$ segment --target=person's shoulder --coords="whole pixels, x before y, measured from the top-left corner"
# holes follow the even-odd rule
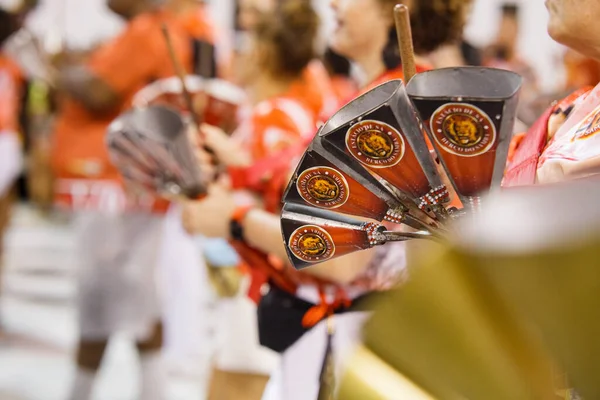
[[[583,101],[595,87],[589,86],[585,86],[574,91],[564,98],[558,102],[555,108],[560,109],[566,109],[579,102]]]
[[[327,84],[330,80],[329,74],[322,61],[318,59],[314,59],[307,65],[303,73],[304,79],[310,82],[314,82],[320,84],[324,83]]]
[[[287,135],[297,136],[301,137],[314,134],[316,121],[310,109],[300,101],[292,98],[280,97],[263,101],[257,104],[254,108],[252,114],[252,122],[255,132],[286,132]]]
[[[203,40],[211,43],[215,43],[215,26],[210,17],[204,5],[198,5],[197,7],[179,18],[179,21],[185,30],[196,39]]]
[[[417,64],[416,65],[416,72],[419,73],[429,71],[433,69],[434,69],[433,65],[424,63],[419,63]]]
[[[184,43],[188,36],[178,20],[172,14],[165,10],[153,10],[141,14],[137,16],[129,22],[123,34],[122,39],[136,43],[155,49],[162,54],[167,49],[164,45],[164,39],[163,27],[167,28],[176,49],[180,49],[180,46],[184,46]]]
[[[125,33],[141,35],[146,35],[151,33],[160,32],[162,28],[162,24],[166,22],[167,18],[164,12],[159,10],[155,10],[142,13],[129,21],[125,29]]]
[[[380,76],[378,78],[371,82],[361,89],[357,95],[357,97],[387,82],[394,80],[404,80],[404,75],[401,67],[398,68],[392,69],[387,71]]]
[[[270,126],[284,126],[288,117],[287,113],[282,108],[280,99],[269,99],[260,102],[253,107],[252,112],[252,120],[255,125]]]
[[[379,80],[375,82],[378,85],[393,80],[400,80],[404,79],[404,74],[402,68],[397,68],[395,69],[387,71],[384,75],[383,73],[382,77]]]

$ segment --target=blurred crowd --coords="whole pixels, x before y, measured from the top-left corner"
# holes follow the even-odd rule
[[[123,330],[131,334],[139,352],[142,375],[140,397],[144,400],[163,399],[165,372],[160,350],[179,325],[203,318],[190,303],[201,286],[193,282],[206,278],[219,298],[219,335],[223,342],[215,351],[208,397],[212,400],[246,399],[291,400],[325,399],[334,380],[322,365],[328,365],[332,340],[337,350],[331,363],[339,367],[345,349],[355,342],[365,314],[360,301],[405,279],[407,258],[404,243],[329,261],[307,273],[289,272],[279,226],[280,198],[297,162],[319,126],[347,102],[386,81],[404,77],[392,15],[395,0],[348,0],[330,1],[337,27],[328,39],[320,36],[322,22],[309,0],[238,0],[234,32],[215,25],[205,3],[197,0],[106,0],[107,8],[127,22],[124,30],[111,40],[84,51],[64,47],[50,54],[22,24],[37,5],[37,0],[0,3],[0,256],[3,233],[10,227],[10,211],[16,202],[29,202],[50,218],[59,213],[73,221],[77,234],[79,339],[76,353],[77,375],[72,383],[71,400],[89,400],[110,336]],[[524,77],[514,135],[527,131],[550,105],[576,90],[596,85],[600,78],[600,63],[569,48],[562,59],[567,73],[564,85],[557,93],[542,92],[534,69],[517,50],[524,20],[518,3],[503,3],[495,39],[481,49],[465,40],[463,32],[471,13],[471,0],[408,0],[418,72],[454,66],[481,66],[512,70]],[[121,113],[152,104],[167,104],[185,115],[199,115],[204,148],[227,168],[204,201],[184,203],[144,193],[128,185],[135,175],[123,177],[113,164],[106,146],[106,130]],[[192,93],[194,110],[189,110],[177,75],[179,66],[184,69],[187,89]],[[234,44],[229,55],[217,47],[224,35]],[[333,336],[326,316],[336,313],[336,332]],[[191,281],[184,288],[176,284],[160,289],[168,281]],[[278,168],[251,168],[266,160]],[[261,175],[254,180],[249,172],[258,170]]]

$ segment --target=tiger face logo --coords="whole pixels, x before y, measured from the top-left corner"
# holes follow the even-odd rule
[[[319,236],[314,234],[309,233],[302,236],[299,241],[299,248],[303,255],[310,257],[318,257],[323,255],[327,250],[327,245],[325,241]]]
[[[339,196],[340,189],[334,180],[327,176],[314,176],[308,183],[308,188],[309,192],[312,197],[321,201],[331,201]]]
[[[405,144],[404,139],[398,130],[391,126],[380,121],[370,120],[366,120],[353,125],[348,131],[346,137],[346,145],[348,150],[352,156],[365,165],[375,168],[384,168],[393,166],[399,163],[404,156],[405,148]]]
[[[496,129],[488,115],[478,108],[470,104],[456,103],[450,103],[441,107],[432,115],[431,122],[431,131],[438,144],[443,150],[456,155],[466,157],[471,157],[480,155],[487,152],[495,145],[496,139]]]
[[[392,155],[394,148],[392,141],[388,136],[377,130],[370,130],[372,131],[367,131],[359,135],[357,140],[359,149],[366,155],[374,159],[386,159]]]
[[[457,146],[472,147],[478,144],[481,140],[483,136],[482,132],[483,132],[482,128],[475,118],[465,115],[453,115],[444,120],[444,130],[447,134],[449,140]]]
[[[288,242],[288,246],[293,255],[302,261],[315,263],[324,261],[333,257],[335,250],[335,245],[329,233],[324,229],[320,227],[311,225],[307,225],[297,229],[292,234]]]
[[[327,167],[314,167],[301,172],[296,183],[297,189],[301,197],[308,203],[321,208],[330,209],[337,208],[346,203],[349,197],[349,186],[345,177],[341,172],[333,168]]]

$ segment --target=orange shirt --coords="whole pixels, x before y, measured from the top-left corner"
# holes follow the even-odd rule
[[[294,157],[300,157],[316,132],[317,115],[314,108],[306,102],[304,87],[304,80],[300,79],[291,86],[287,93],[261,102],[252,107],[248,115],[242,122],[234,135],[239,140],[250,150],[252,158],[257,162],[275,156],[290,149],[297,149],[297,154],[287,156],[284,165],[276,164],[275,169],[265,171],[264,176],[258,187],[247,188],[257,192],[264,197],[266,209],[272,212],[279,212],[281,194],[287,184],[290,172],[293,168]]]
[[[190,12],[183,14],[177,18],[183,29],[193,38],[214,44],[215,42],[215,30],[214,26],[211,22],[205,5],[199,5],[197,8]]]
[[[317,120],[320,109],[315,106],[318,102],[312,102],[306,97],[307,93],[316,89],[308,87],[312,84],[303,79],[292,84],[286,94],[260,103],[253,108],[251,123],[253,132],[252,153],[254,159],[259,159],[271,156],[275,153],[302,141],[306,142],[312,139],[317,130]]]
[[[142,14],[130,22],[123,33],[97,50],[90,58],[88,68],[120,95],[120,104],[111,112],[100,115],[88,110],[77,100],[68,97],[61,106],[55,128],[52,161],[56,176],[66,181],[59,182],[59,188],[70,188],[69,182],[81,186],[81,180],[104,182],[120,181],[118,171],[111,165],[105,143],[105,134],[109,123],[122,112],[130,107],[131,100],[135,93],[152,81],[175,75],[161,28],[164,22],[168,25],[176,52],[184,65],[190,65],[190,47],[186,35],[171,16],[165,12],[156,11]],[[58,202],[70,204],[70,193],[68,189],[66,193],[58,193]]]
[[[403,80],[404,76],[403,71],[401,67],[395,69],[387,71],[375,80],[369,84],[362,90],[361,90],[360,94],[363,94],[376,87],[380,85],[389,81],[398,79]],[[431,69],[431,67],[425,65],[421,65],[417,64],[416,69],[417,73],[425,72]]]
[[[345,100],[356,94],[358,89],[356,83],[352,79],[345,76],[332,76],[332,83],[336,98],[340,104]]]
[[[338,109],[352,101],[358,97],[373,89],[378,86],[389,81],[398,79],[403,80],[404,78],[403,72],[401,67],[391,70],[385,72],[376,79],[359,90],[353,92],[345,98],[341,99]],[[416,68],[418,73],[427,71],[431,69],[430,67],[423,65],[417,65]],[[336,108],[335,112],[326,114],[324,120],[329,119],[337,110]]]
[[[20,87],[23,82],[20,70],[16,64],[7,57],[0,53],[0,133],[5,132],[11,132],[16,133],[20,131],[19,121],[20,101]]]
[[[260,181],[244,187],[260,196],[267,211],[279,214],[281,206],[281,198],[297,159],[301,157],[316,131],[318,111],[306,97],[306,80],[302,78],[290,86],[288,93],[260,102],[252,108],[234,135],[248,147],[254,160],[259,164],[261,160],[275,156],[285,156],[282,162],[271,164],[266,168],[260,170]],[[273,284],[290,293],[295,293],[299,282],[325,288],[330,284],[288,267],[280,260],[251,248],[245,244],[233,241],[233,246],[243,260],[251,279],[248,296],[257,303],[261,297],[260,288],[269,281]]]
[[[250,122],[253,132],[250,143],[251,152],[253,159],[258,160],[271,156],[300,142],[311,140],[315,132],[315,116],[304,104],[294,99],[288,98],[276,98],[260,104],[255,108]]]
[[[319,116],[331,115],[336,112],[341,104],[336,94],[332,80],[323,64],[320,60],[313,60],[306,68],[303,74],[304,84],[297,89],[297,95],[302,96],[306,105],[310,107],[315,114]]]

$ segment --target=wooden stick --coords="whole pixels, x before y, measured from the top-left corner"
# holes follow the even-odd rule
[[[197,133],[202,140],[202,149],[212,156],[214,165],[219,163],[216,159],[214,151],[205,144],[201,129],[202,121],[200,117],[194,108],[192,97],[185,82],[186,72],[176,54],[167,25],[163,23],[162,28],[163,35],[165,39],[171,61],[178,77],[182,88],[182,92],[186,105],[194,123]],[[217,178],[220,173],[221,172],[217,172]]]
[[[200,134],[200,127],[202,122],[199,116],[195,111],[192,98],[185,81],[186,76],[186,72],[181,63],[177,57],[168,28],[165,23],[162,26],[162,30],[168,49],[170,58],[182,88],[182,92],[187,108],[198,131]]]
[[[412,33],[410,23],[410,16],[408,8],[402,4],[397,4],[394,9],[394,16],[398,38],[400,54],[401,58],[405,84],[409,82],[416,73],[416,67],[414,49],[412,37]]]

